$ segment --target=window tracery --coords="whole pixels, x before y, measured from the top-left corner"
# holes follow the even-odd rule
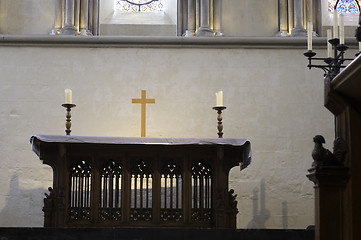
[[[337,3],[336,10],[340,13],[359,13],[358,3],[359,5],[361,1],[357,0],[339,0],[338,5]],[[331,14],[334,10],[337,0],[328,0],[328,9]]]
[[[114,7],[115,11],[120,12],[162,12],[163,10],[163,0],[115,0],[114,5]]]

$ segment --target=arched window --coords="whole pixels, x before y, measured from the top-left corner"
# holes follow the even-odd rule
[[[100,10],[100,35],[138,36],[176,36],[177,32],[177,0],[109,0],[107,1],[102,1],[103,3]]]
[[[114,10],[118,12],[118,11],[123,12],[162,12],[163,10],[164,5],[163,4],[163,0],[115,0],[114,5]]]
[[[339,1],[336,8],[339,13],[359,13],[359,9],[357,3],[361,4],[360,0],[339,0]],[[336,4],[337,0],[328,0],[328,8],[329,12],[333,12]]]

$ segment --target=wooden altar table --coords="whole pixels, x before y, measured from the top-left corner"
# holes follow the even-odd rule
[[[43,135],[34,135],[30,140],[33,150],[44,163],[52,167],[53,171],[53,186],[46,195],[44,202],[44,227],[63,226],[99,227],[106,226],[187,227],[236,228],[237,201],[233,190],[228,190],[228,177],[230,169],[239,165],[241,170],[250,165],[251,157],[250,143],[247,139],[197,138],[146,138],[124,137],[98,137]]]

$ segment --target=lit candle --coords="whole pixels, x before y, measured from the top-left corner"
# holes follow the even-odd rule
[[[333,36],[334,38],[338,38],[338,21],[337,17],[338,17],[337,11],[338,10],[334,9],[333,18]]]
[[[216,93],[216,97],[217,107],[223,106],[223,91],[220,91]]]
[[[340,43],[341,45],[344,44],[344,15],[342,14],[340,14]]]
[[[65,103],[68,104],[72,104],[72,90],[70,89],[65,89]]]
[[[328,58],[332,57],[332,45],[329,41],[332,37],[332,31],[331,29],[327,29],[327,57],[330,57]]]
[[[307,28],[308,42],[308,51],[312,51],[312,35],[313,27],[312,22],[308,22],[307,24]]]

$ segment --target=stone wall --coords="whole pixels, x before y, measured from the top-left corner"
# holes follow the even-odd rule
[[[54,1],[46,0],[0,0],[0,34],[49,34],[54,26],[54,18],[55,8]]]
[[[147,137],[217,137],[216,112],[211,108],[216,105],[215,92],[223,89],[226,108],[224,112],[224,137],[247,138],[252,142],[253,163],[241,172],[238,167],[231,170],[229,187],[235,189],[239,209],[238,228],[305,228],[314,223],[314,212],[313,185],[305,176],[312,162],[313,135],[323,134],[328,142],[326,147],[330,148],[333,137],[333,117],[323,106],[323,73],[319,70],[308,71],[303,53],[306,40],[297,45],[286,39],[276,45],[249,45],[260,39],[238,40],[233,46],[201,40],[165,39],[158,44],[159,39],[145,39],[143,45],[129,44],[138,40],[115,38],[110,44],[104,44],[109,38],[86,39],[74,37],[62,38],[63,43],[54,43],[54,37],[45,38],[33,39],[12,38],[6,43],[0,42],[0,126],[2,133],[0,140],[1,163],[0,168],[0,226],[41,226],[43,222],[42,205],[43,194],[52,183],[52,170],[43,164],[31,150],[28,138],[35,134],[64,134],[65,110],[61,105],[64,101],[64,88],[73,89],[73,102],[78,105],[72,112],[72,135],[114,136],[140,136],[140,105],[131,103],[133,98],[139,98],[142,89],[147,90],[147,97],[156,99],[156,103],[147,106]],[[89,42],[82,44],[71,44],[79,41]],[[350,49],[351,56],[357,49]],[[147,46],[146,41],[154,43]]]
[[[222,30],[226,36],[275,36],[278,32],[278,0],[261,0],[263,1],[245,0],[240,1],[238,0],[223,0],[223,19]]]
[[[248,0],[223,0],[222,3],[222,30],[225,36],[233,36],[252,37],[259,36],[268,37],[275,36],[278,32],[279,21],[278,18],[278,0],[264,0],[260,1]],[[43,0],[0,0],[0,34],[49,34],[54,27],[55,1]],[[167,18],[166,24],[164,19],[159,20],[155,26],[160,25],[164,25],[166,31],[154,30],[159,33],[153,35],[166,34],[174,34],[174,25],[171,30],[166,30],[176,23],[176,0],[167,0],[165,7]],[[124,25],[124,20],[115,18],[111,22],[113,15],[113,0],[100,1],[100,24],[118,24],[120,20]],[[332,26],[332,16],[327,9],[327,0],[321,0],[321,20],[323,29],[321,35],[325,37],[326,28]],[[353,36],[355,27],[358,25],[358,14],[348,14],[345,18],[346,31],[346,36]],[[106,25],[105,30],[100,29],[104,35],[117,35],[121,34],[132,35],[128,29],[109,30]],[[136,26],[144,28],[135,36],[141,33],[148,34],[153,33],[146,30],[147,26]],[[135,25],[131,25],[132,21],[129,20],[127,25],[121,27],[126,28],[130,26],[135,28]]]

